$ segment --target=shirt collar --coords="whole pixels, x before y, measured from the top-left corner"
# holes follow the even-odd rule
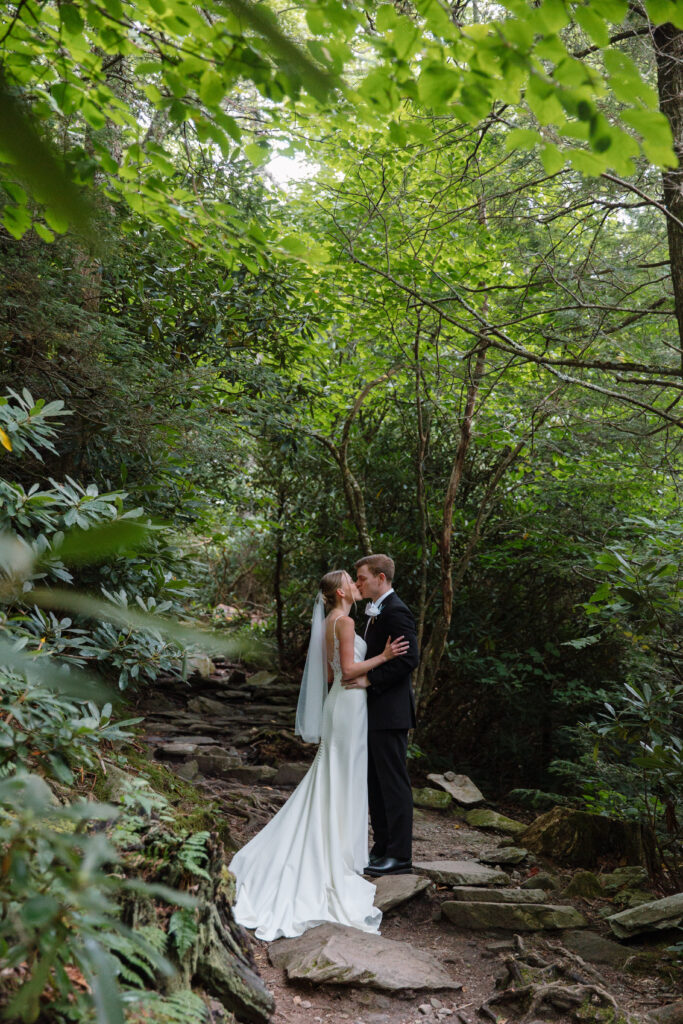
[[[384,600],[392,593],[394,592],[394,588],[390,588],[390,589],[380,596],[379,599],[374,602],[377,607],[379,608]]]

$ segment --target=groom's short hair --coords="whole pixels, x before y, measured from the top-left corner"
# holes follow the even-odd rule
[[[395,571],[395,565],[393,560],[388,556],[384,554],[371,554],[363,557],[355,562],[355,567],[357,571],[361,566],[367,566],[373,575],[377,576],[382,572],[389,583],[393,582]]]

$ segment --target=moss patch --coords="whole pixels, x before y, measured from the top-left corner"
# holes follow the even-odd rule
[[[229,824],[219,803],[206,797],[203,791],[192,783],[182,779],[164,765],[151,761],[146,755],[135,748],[129,747],[122,751],[125,761],[120,766],[110,766],[109,774],[98,773],[94,788],[94,795],[99,800],[111,800],[117,797],[123,775],[142,776],[147,779],[152,789],[167,799],[172,809],[174,817],[173,831],[186,831],[191,833],[207,831],[216,833],[228,852],[235,852],[238,847],[231,835]]]

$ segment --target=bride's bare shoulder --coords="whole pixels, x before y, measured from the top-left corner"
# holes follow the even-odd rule
[[[347,615],[339,615],[335,621],[335,625],[338,631],[346,632],[347,631],[355,631],[355,627],[353,619]]]

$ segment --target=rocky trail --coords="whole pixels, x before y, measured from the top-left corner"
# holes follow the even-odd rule
[[[678,957],[666,949],[682,938],[683,894],[664,896],[648,882],[646,843],[636,830],[621,834],[619,826],[596,838],[589,830],[597,819],[557,808],[533,822],[526,811],[522,822],[492,810],[471,781],[447,772],[447,776],[415,776],[414,875],[379,879],[376,903],[385,911],[380,937],[326,924],[298,938],[269,944],[247,937],[254,962],[276,1005],[271,1019],[278,1024],[402,1024],[446,1020],[463,1024],[546,1021],[663,1024],[683,1024],[683,978]],[[143,693],[136,711],[145,717],[144,742],[152,756],[207,793],[221,809],[237,847],[250,839],[279,808],[306,771],[315,751],[291,733],[299,684],[275,674],[197,658],[189,684],[167,680],[161,688]],[[215,1020],[228,1020],[217,1002],[212,1011]],[[255,1009],[252,1021],[267,1019]],[[548,851],[565,856],[548,859]]]

